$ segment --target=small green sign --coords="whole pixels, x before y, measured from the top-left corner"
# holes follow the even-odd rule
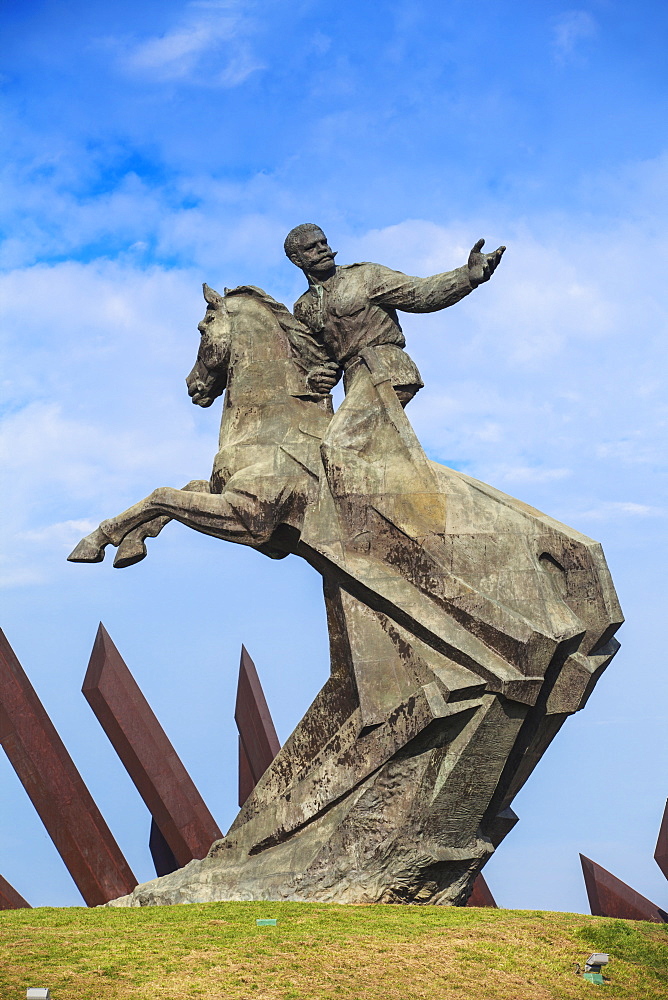
[[[272,918],[270,919],[256,919],[256,926],[274,926],[278,923],[276,918]]]
[[[603,975],[600,973],[593,973],[584,973],[584,979],[592,983],[604,985],[605,981]]]

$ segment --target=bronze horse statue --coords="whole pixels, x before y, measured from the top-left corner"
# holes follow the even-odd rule
[[[207,311],[200,325],[201,343],[196,361],[186,381],[193,403],[207,408],[226,390],[218,450],[210,480],[193,480],[181,489],[160,488],[119,516],[103,522],[98,529],[81,541],[69,557],[72,562],[101,562],[108,543],[120,547],[113,565],[124,568],[146,557],[145,537],[154,537],[171,518],[205,533],[256,547],[270,555],[285,556],[288,550],[272,549],[268,542],[280,525],[300,525],[313,477],[304,471],[315,464],[318,445],[332,412],[329,397],[314,393],[307,383],[308,368],[328,360],[287,309],[253,286],[244,286],[222,296],[204,284]]]

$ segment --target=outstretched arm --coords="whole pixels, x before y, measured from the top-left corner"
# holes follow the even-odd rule
[[[478,285],[490,278],[506,248],[502,247],[490,254],[480,252],[485,240],[478,240],[471,251],[466,266],[425,278],[413,277],[376,264],[364,265],[368,296],[378,304],[416,313],[437,311],[454,304],[467,295]]]

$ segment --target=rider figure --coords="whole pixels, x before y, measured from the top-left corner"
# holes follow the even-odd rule
[[[473,247],[466,266],[425,278],[411,277],[378,264],[365,263],[337,266],[323,230],[313,224],[303,224],[292,229],[285,240],[284,251],[293,264],[302,269],[309,282],[309,288],[295,303],[294,314],[323,345],[337,367],[323,367],[311,373],[310,382],[316,390],[325,392],[335,385],[343,369],[344,385],[347,389],[346,375],[352,364],[360,358],[368,365],[375,382],[390,378],[403,407],[424,384],[415,363],[404,350],[406,342],[395,310],[418,313],[437,311],[455,303],[491,277],[505,249],[501,247],[491,254],[481,253],[484,240],[479,240]]]

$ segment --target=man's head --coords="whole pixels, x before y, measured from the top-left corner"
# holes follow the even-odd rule
[[[293,228],[288,234],[284,243],[285,252],[292,263],[304,270],[306,274],[321,279],[330,275],[335,269],[334,258],[336,254],[332,251],[322,230],[316,224],[308,223]]]

